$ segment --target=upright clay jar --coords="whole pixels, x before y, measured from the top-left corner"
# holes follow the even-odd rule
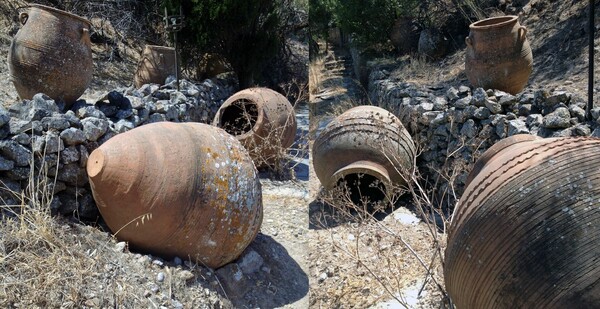
[[[22,12],[19,17],[23,26],[15,36],[11,44],[8,57],[8,64],[10,76],[19,96],[23,99],[31,99],[36,93],[43,93],[56,100],[64,101],[69,108],[85,91],[92,79],[93,66],[90,36],[89,32],[91,25],[89,21],[76,15],[43,5],[31,4],[26,12]]]
[[[152,45],[146,45],[143,52],[142,57],[138,65],[134,78],[134,83],[137,89],[146,84],[153,83],[162,85],[169,75],[175,75],[176,70],[175,55],[175,50],[173,47],[169,47]]]
[[[481,20],[470,25],[470,32],[466,40],[467,45],[465,69],[469,80],[473,86],[488,89],[498,89],[513,94],[520,92],[525,86],[532,71],[533,59],[531,48],[526,37],[527,29],[519,24],[517,16],[503,16]]]

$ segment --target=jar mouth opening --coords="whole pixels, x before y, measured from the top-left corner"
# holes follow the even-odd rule
[[[257,127],[262,121],[259,104],[251,100],[244,98],[240,98],[223,107],[221,112],[219,121],[217,125],[225,130],[225,131],[239,139],[243,139],[247,138],[253,134]]]
[[[506,15],[508,16],[494,17],[485,19],[472,23],[469,28],[473,29],[482,30],[491,29],[504,26],[509,25],[517,21],[518,16],[512,15]]]
[[[48,11],[59,14],[65,15],[65,16],[73,18],[85,23],[89,27],[91,27],[91,22],[85,18],[82,17],[75,14],[71,13],[52,7],[44,5],[38,4],[29,4],[28,7],[37,8],[43,10]]]
[[[356,172],[358,173],[349,172],[340,177],[336,183],[336,187],[344,192],[344,195],[356,206],[373,206],[379,203],[385,203],[388,199],[387,183],[376,176],[368,173],[364,173]]]

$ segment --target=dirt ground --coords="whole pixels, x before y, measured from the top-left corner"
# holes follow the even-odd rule
[[[374,217],[364,214],[350,213],[351,202],[337,195],[322,191],[320,183],[311,165],[310,181],[309,230],[310,248],[309,255],[311,296],[310,308],[438,308],[444,305],[444,295],[438,285],[444,286],[440,261],[445,241],[445,234],[437,231],[435,227],[419,218],[419,211],[411,201],[411,195],[406,195],[390,209]],[[311,84],[315,90],[311,90],[311,137],[316,137],[332,118],[353,106],[364,104],[366,95],[364,91],[356,82],[344,49],[332,48],[320,59],[311,64]]]
[[[261,173],[264,218],[260,233],[246,250],[258,253],[262,260],[260,269],[244,278],[238,285],[227,286],[234,279],[224,270],[215,271],[187,261],[166,261],[156,257],[129,251],[126,244],[118,242],[100,226],[83,226],[66,218],[50,218],[41,210],[29,212],[27,219],[39,223],[7,225],[0,232],[0,248],[12,248],[10,244],[31,241],[32,246],[19,245],[19,250],[3,251],[12,253],[0,256],[0,267],[7,276],[0,275],[0,305],[10,307],[33,307],[90,308],[113,307],[136,308],[308,308],[308,214],[306,210],[309,201],[308,186],[308,156],[307,151],[308,111],[306,103],[298,103],[296,107],[298,122],[298,138],[290,153],[290,176],[280,180],[267,173]],[[92,102],[102,93],[131,85],[141,49],[135,44],[121,46],[120,58],[111,58],[111,48],[102,44],[93,44],[94,74],[92,83],[81,98]],[[5,107],[19,101],[15,90],[9,79],[7,59],[10,42],[18,27],[12,20],[23,1],[11,1],[0,4],[0,101]],[[35,286],[57,285],[36,291]],[[43,244],[39,249],[32,245]]]
[[[311,308],[447,308],[448,304],[443,287],[442,260],[446,234],[441,231],[433,232],[431,227],[420,213],[415,201],[422,197],[406,196],[396,205],[400,207],[390,211],[380,219],[363,222],[352,222],[336,220],[335,213],[343,203],[333,200],[333,208],[323,203],[318,180],[311,181],[311,202],[309,210],[311,249],[310,260]],[[587,98],[588,76],[588,1],[562,1],[532,0],[528,1],[511,1],[522,4],[519,8],[520,22],[529,29],[527,36],[532,48],[534,59],[534,68],[527,87],[531,89],[563,90],[574,93],[582,98]],[[311,128],[315,131],[321,130],[332,117],[364,100],[364,90],[350,86],[354,77],[349,66],[346,51],[332,48],[311,65],[311,109],[317,117],[311,116]],[[465,44],[439,61],[431,62],[411,56],[389,56],[376,60],[397,68],[390,75],[398,80],[439,88],[469,84],[464,70]],[[596,8],[595,63],[600,60],[600,14]],[[600,68],[596,65],[594,90],[596,105],[598,100]],[[321,52],[325,49],[321,43]]]
[[[32,215],[32,224],[24,226],[6,226],[7,230],[0,230],[3,248],[21,248],[12,254],[0,257],[1,271],[17,281],[6,281],[7,276],[0,275],[0,302],[15,307],[14,299],[20,300],[21,307],[99,308],[104,307],[197,308],[444,308],[447,303],[444,294],[441,263],[446,235],[423,219],[412,195],[407,195],[397,203],[398,207],[372,219],[360,222],[340,216],[340,211],[322,202],[320,183],[315,175],[306,149],[309,142],[331,118],[351,106],[364,102],[364,92],[343,65],[348,55],[331,53],[318,67],[320,73],[317,91],[311,95],[311,104],[297,104],[296,111],[299,124],[298,141],[292,162],[295,177],[291,180],[279,180],[267,174],[262,175],[264,219],[260,234],[249,247],[263,258],[261,272],[247,277],[239,294],[226,295],[222,282],[214,271],[187,261],[170,261],[129,251],[99,227],[79,225],[64,218],[48,218],[42,215]],[[534,56],[534,70],[527,87],[534,89],[542,87],[562,89],[587,97],[587,1],[522,0],[521,21],[527,28]],[[432,64],[406,57],[386,59],[399,65],[394,73],[398,78],[427,85],[457,85],[466,83],[463,48]],[[131,84],[139,53],[138,46],[127,47],[121,60],[110,59],[111,50],[103,45],[94,45],[95,68],[93,82],[83,97],[91,100],[101,93]],[[5,106],[19,100],[9,80],[7,64],[8,47],[15,30],[13,0],[0,7],[0,62],[0,102]],[[18,241],[19,237],[32,239],[31,248]],[[14,287],[20,287],[20,294],[5,294]],[[597,47],[596,62],[600,63],[600,51]],[[55,285],[58,289],[42,288]],[[596,67],[596,80],[600,68]],[[596,81],[596,93],[600,90]]]

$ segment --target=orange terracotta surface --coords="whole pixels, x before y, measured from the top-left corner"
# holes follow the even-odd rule
[[[93,67],[90,34],[91,25],[89,21],[81,17],[54,8],[36,4],[31,4],[26,12],[21,13],[20,18],[23,26],[15,36],[11,44],[8,57],[8,65],[11,79],[21,99],[31,99],[36,93],[44,93],[53,99],[64,101],[69,107],[84,93],[92,79]]]
[[[284,96],[273,90],[266,88],[248,88],[236,93],[225,101],[216,114],[213,125],[223,128],[237,138],[246,148],[257,165],[269,165],[279,158],[278,152],[292,145],[294,141],[297,127],[294,108]],[[253,120],[249,122],[238,117],[243,111],[239,106],[243,106]],[[246,128],[239,128],[241,123]]]
[[[88,159],[87,170],[95,201],[104,220],[119,240],[128,242],[133,249],[169,258],[175,256],[195,261],[214,268],[219,267],[237,258],[258,233],[262,220],[262,200],[261,189],[256,170],[246,151],[237,140],[219,128],[197,123],[177,123],[161,122],[142,126],[111,138],[92,153]]]
[[[470,25],[470,33],[466,40],[467,44],[465,70],[467,76],[474,87],[481,87],[485,89],[498,89],[513,94],[520,92],[526,85],[533,68],[533,58],[531,49],[526,36],[528,30],[519,24],[517,16],[502,16],[481,20]]]
[[[457,308],[600,308],[600,270],[598,263],[600,246],[600,139],[585,137],[581,138],[557,138],[508,141],[503,149],[495,149],[477,174],[472,177],[455,209],[450,227],[446,252],[444,273],[446,288]]]
[[[358,106],[348,110],[331,121],[315,140],[312,150],[313,163],[315,172],[320,181],[326,189],[332,189],[346,172],[356,172],[365,173],[378,178],[384,182],[391,182],[397,185],[405,185],[408,176],[414,167],[414,159],[416,152],[414,143],[408,132],[397,117],[384,109],[374,106]]]
[[[134,83],[136,88],[139,88],[145,84],[152,83],[162,85],[169,75],[175,75],[176,70],[175,55],[175,48],[162,46],[150,45],[146,45],[142,54],[142,58],[139,63],[134,78]]]

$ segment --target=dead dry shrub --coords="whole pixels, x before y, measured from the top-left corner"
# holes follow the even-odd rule
[[[450,83],[458,81],[462,68],[452,65],[450,69],[435,62],[427,61],[426,56],[414,54],[415,55],[406,55],[397,59],[397,68],[391,73],[391,78],[402,82],[406,82],[418,84],[436,84],[442,81],[448,82]],[[443,61],[452,63],[462,61],[457,55],[453,55]]]
[[[309,68],[309,91],[310,95],[316,94],[322,91],[323,82],[325,73],[322,69],[324,66],[324,57],[317,57],[310,61]]]
[[[160,267],[151,263],[152,257],[127,252],[127,245],[116,241],[114,237],[96,227],[88,226],[51,214],[56,176],[49,176],[48,171],[53,168],[45,161],[32,155],[28,182],[25,190],[19,192],[9,189],[7,185],[0,183],[0,189],[5,197],[7,192],[14,198],[0,201],[0,308],[144,308],[175,307],[174,299],[188,308],[231,308],[230,303],[219,298],[214,291],[222,291],[217,278],[214,282],[214,271],[185,260],[186,270],[179,266],[168,266]],[[156,277],[158,272],[163,272],[165,281],[157,284]],[[157,290],[152,292],[154,286]]]
[[[0,307],[79,307],[91,305],[85,302],[92,299],[100,301],[104,305],[142,303],[135,300],[127,291],[131,284],[119,278],[99,290],[91,292],[84,289],[95,277],[101,277],[104,270],[97,251],[107,251],[109,242],[103,243],[92,238],[80,237],[73,231],[79,229],[64,221],[51,218],[50,207],[52,200],[51,184],[46,183],[47,177],[37,177],[37,172],[32,166],[28,187],[24,192],[12,192],[16,196],[21,196],[20,203],[15,205],[2,205],[3,212],[8,213],[3,216],[0,229],[0,290]],[[84,247],[98,249],[84,251]],[[96,294],[100,291],[105,294]]]
[[[255,133],[253,136],[244,140],[244,145],[253,159],[255,166],[261,171],[266,173],[272,178],[280,180],[296,179],[294,170],[296,165],[300,164],[299,160],[308,158],[308,132],[304,132],[298,127],[294,133],[294,140],[291,146],[284,145],[284,132],[294,121],[298,126],[298,120],[295,114],[290,113],[283,124],[271,124],[271,130],[262,135],[256,133],[256,127],[259,111],[257,105],[249,101],[240,100],[233,105],[236,109],[236,116],[221,122],[220,127],[234,136],[251,133]],[[294,102],[290,102],[296,113],[303,108],[308,96],[308,85],[297,81],[293,80],[284,86],[285,95],[288,99],[293,91]]]
[[[446,234],[446,227],[450,219],[442,205],[435,203],[434,195],[440,193],[432,189],[431,183],[415,168],[410,168],[400,173],[406,175],[407,185],[402,187],[396,186],[381,192],[383,197],[376,201],[372,200],[373,193],[351,192],[358,187],[356,183],[339,182],[334,190],[320,192],[318,199],[321,209],[311,215],[310,222],[315,228],[329,230],[329,238],[323,240],[318,250],[330,250],[335,258],[326,262],[334,265],[322,264],[323,274],[317,281],[326,281],[330,273],[338,273],[336,283],[324,287],[325,294],[317,291],[313,305],[344,309],[349,302],[349,308],[364,308],[389,299],[406,308],[451,308],[443,280],[443,262]],[[400,224],[392,218],[405,215],[411,211],[424,221],[418,223]],[[375,191],[379,188],[378,182],[371,183]]]

